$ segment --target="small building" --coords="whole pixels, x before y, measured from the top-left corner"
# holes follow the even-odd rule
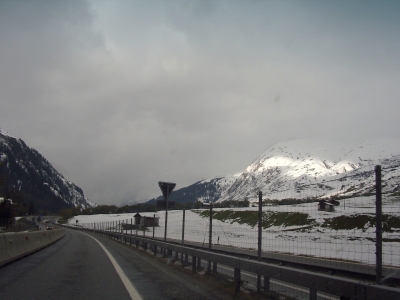
[[[138,213],[134,215],[135,222],[135,226],[136,225],[140,227],[138,228],[147,227],[159,226],[159,216],[155,215],[156,216],[143,216]]]
[[[331,212],[335,211],[335,206],[341,205],[340,204],[340,202],[335,200],[331,200],[333,199],[329,200],[320,200],[318,203],[318,211],[324,211]]]
[[[329,199],[329,203],[333,205],[338,206],[340,205],[340,202],[336,200],[331,199],[330,201]]]
[[[325,203],[325,211],[330,212],[336,211],[335,210],[335,205],[330,203]]]
[[[325,211],[325,200],[320,200],[318,203],[318,211]]]

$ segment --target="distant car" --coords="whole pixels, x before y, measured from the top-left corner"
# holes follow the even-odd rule
[[[47,225],[46,230],[53,230],[53,226],[48,226]]]
[[[45,220],[45,223],[49,223],[49,221],[47,220]]]

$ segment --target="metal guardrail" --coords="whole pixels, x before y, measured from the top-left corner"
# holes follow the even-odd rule
[[[355,280],[332,275],[327,275],[285,266],[278,266],[252,259],[248,259],[214,252],[211,250],[203,250],[144,237],[133,236],[112,232],[97,230],[79,229],[94,232],[121,241],[139,246],[145,249],[152,248],[155,255],[158,249],[168,256],[172,256],[172,252],[179,253],[183,256],[192,256],[192,268],[194,272],[196,271],[197,261],[202,260],[213,262],[213,269],[216,270],[218,264],[234,268],[235,281],[240,283],[240,274],[244,271],[264,276],[264,291],[268,291],[270,278],[301,286],[309,289],[311,300],[317,299],[317,291],[327,293],[338,296],[343,300],[350,299],[400,299],[400,289],[376,284],[363,282]]]

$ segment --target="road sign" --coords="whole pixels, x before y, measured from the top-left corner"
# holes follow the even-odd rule
[[[175,187],[176,185],[176,183],[164,182],[159,181],[158,183],[163,195],[164,195],[165,199],[169,196]]]
[[[161,204],[159,205],[164,205],[165,202],[165,224],[164,241],[166,241],[167,233],[167,228],[168,210],[169,207],[172,203],[170,202],[173,202],[173,205],[175,205],[175,203],[174,201],[168,201],[168,197],[176,186],[176,183],[164,182],[159,181],[158,183],[161,190],[165,198],[165,201],[159,203]],[[159,202],[157,202],[157,206],[158,204]]]
[[[166,206],[166,200],[157,200],[157,202],[156,207],[159,208],[164,208],[165,210]],[[170,210],[171,209],[175,208],[175,201],[173,201],[169,200],[168,202],[168,206]]]

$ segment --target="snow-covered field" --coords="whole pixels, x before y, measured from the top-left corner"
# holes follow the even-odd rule
[[[357,228],[345,230],[335,230],[331,228],[321,226],[325,220],[340,216],[370,215],[375,216],[375,197],[360,197],[342,200],[335,212],[317,211],[317,202],[297,205],[268,206],[263,208],[263,213],[274,212],[289,212],[306,213],[313,221],[312,226],[272,226],[264,229],[262,233],[262,251],[267,251],[326,258],[360,262],[375,265],[375,228],[367,224],[362,228]],[[213,219],[213,244],[217,244],[248,249],[257,249],[257,225],[253,227],[247,224],[239,224],[240,220],[227,220],[221,221]],[[69,224],[75,226],[93,227],[119,231],[119,222],[134,223],[134,214],[109,214],[107,215],[81,215],[69,220]],[[193,241],[208,244],[209,218],[200,217],[201,210],[186,211],[185,218],[185,232],[184,237],[185,241]],[[391,228],[392,232],[383,232],[383,264],[389,266],[400,266],[400,228]],[[167,238],[182,240],[182,229],[183,211],[168,211]],[[400,200],[384,199],[383,214],[400,217]],[[164,238],[165,211],[160,211],[155,213],[139,213],[143,216],[160,216],[159,226],[155,228],[154,237]],[[215,212],[226,210],[239,211],[257,211],[259,207],[251,207],[247,208],[226,208],[214,209]],[[149,227],[146,232],[140,230],[137,234],[149,236],[153,236],[153,228]]]

